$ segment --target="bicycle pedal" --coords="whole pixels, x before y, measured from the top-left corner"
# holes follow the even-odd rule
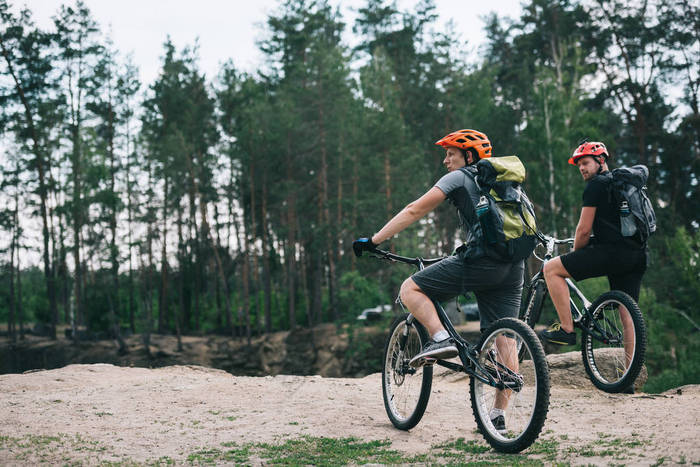
[[[412,368],[419,368],[425,366],[432,366],[437,360],[437,359],[429,357],[424,357],[414,362],[410,363],[409,363]]]

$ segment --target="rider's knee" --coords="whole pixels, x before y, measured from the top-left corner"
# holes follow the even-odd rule
[[[405,302],[408,299],[410,299],[410,296],[416,293],[420,293],[420,290],[415,282],[411,278],[407,278],[402,284],[400,290],[400,296],[401,300]]]
[[[552,261],[549,261],[544,264],[543,271],[545,278],[549,278],[554,277],[560,275],[558,272],[559,270],[557,262],[554,260],[550,260]]]

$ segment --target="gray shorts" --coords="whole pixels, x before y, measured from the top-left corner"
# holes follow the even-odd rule
[[[496,320],[505,317],[517,317],[519,312],[523,284],[524,268],[524,261],[513,263],[501,262],[485,257],[474,260],[462,259],[457,256],[450,256],[444,260],[430,266],[425,269],[414,274],[411,278],[428,297],[439,302],[446,301],[466,292],[473,292],[476,297],[479,309],[482,332]]]

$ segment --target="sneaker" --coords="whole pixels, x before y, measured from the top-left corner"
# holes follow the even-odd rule
[[[553,323],[549,329],[541,332],[540,335],[541,337],[551,343],[561,345],[576,345],[576,333],[574,332],[569,333],[561,329],[561,323]]]
[[[506,432],[505,419],[503,415],[498,415],[498,416],[492,419],[491,420],[492,423],[495,429],[501,434],[505,434]]]
[[[433,341],[432,339],[427,342],[420,353],[410,360],[409,365],[415,368],[428,364],[432,364],[437,359],[446,359],[454,357],[458,355],[457,349],[452,340],[449,338],[438,342]]]

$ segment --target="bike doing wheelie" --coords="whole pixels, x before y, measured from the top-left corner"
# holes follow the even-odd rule
[[[584,295],[568,277],[565,283],[576,298],[570,297],[570,305],[574,326],[582,330],[581,352],[585,369],[590,379],[597,388],[612,393],[622,392],[632,385],[640,372],[644,361],[646,346],[646,332],[644,322],[638,305],[629,295],[621,291],[615,290],[604,293],[591,302]],[[551,260],[557,245],[573,245],[573,238],[561,240],[541,234],[540,240],[545,249],[543,257],[538,256],[537,249],[534,254],[543,263],[539,271],[533,276],[527,289],[519,317],[533,329],[540,318],[547,289],[543,273],[544,263]]]
[[[407,430],[416,426],[424,415],[431,392],[434,364],[456,371],[470,375],[470,397],[474,416],[479,430],[490,445],[498,451],[510,453],[520,452],[530,446],[537,438],[545,421],[549,404],[549,371],[542,346],[533,331],[522,322],[514,318],[503,318],[496,321],[483,333],[480,342],[475,345],[464,340],[455,329],[441,305],[433,300],[440,320],[457,347],[458,361],[431,359],[421,366],[412,366],[411,362],[429,339],[426,329],[410,313],[404,313],[395,319],[391,326],[384,354],[382,381],[384,404],[392,424],[399,429]],[[443,259],[428,259],[403,257],[375,248],[369,252],[382,259],[414,265],[420,270]],[[505,407],[503,425],[493,421],[489,415],[494,407]]]

